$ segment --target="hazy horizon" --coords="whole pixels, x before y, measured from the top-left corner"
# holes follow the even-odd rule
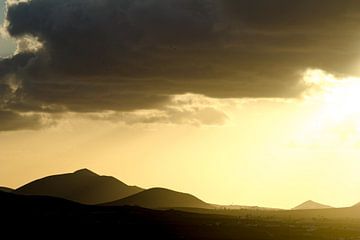
[[[209,202],[204,199],[200,199],[201,201],[204,200],[205,203],[212,204],[215,206],[221,207],[221,206],[226,208],[226,206],[231,207],[231,206],[251,207],[258,207],[266,209],[266,208],[271,209],[280,209],[284,210],[289,209],[289,210],[296,209],[309,209],[334,208],[333,206],[326,205],[320,202],[316,201],[312,199],[305,200],[302,202],[298,202],[298,204],[287,208],[281,207],[272,207],[261,205],[244,204],[234,203],[227,203]],[[88,172],[90,174],[95,174],[101,176],[114,177],[110,175],[104,175],[98,172],[92,170],[92,169],[83,168],[81,169],[77,169],[73,171],[65,172],[61,172],[53,173],[50,175],[39,176],[37,179],[33,179],[18,186],[12,188],[10,187],[11,191],[21,189],[21,187],[28,186],[40,180],[46,181],[49,177],[54,177],[66,175],[70,175],[85,174],[84,171]],[[189,194],[193,196],[198,197],[196,193],[184,192],[178,191],[180,190],[174,189],[166,188],[162,186],[148,186],[146,187],[135,184],[130,184],[119,179],[118,179],[126,185],[132,187],[138,187],[142,191],[146,190],[159,189],[168,190],[182,193]],[[355,206],[357,203],[346,206],[340,206],[334,207],[337,208],[346,208]],[[8,187],[0,184],[0,187]]]
[[[83,0],[57,0],[7,1],[10,7],[6,13],[5,0],[0,0],[0,23],[4,22],[0,38],[0,84],[0,186],[15,188],[40,177],[88,168],[102,175],[111,175],[128,184],[146,188],[163,187],[193,194],[206,202],[227,205],[246,205],[289,209],[308,199],[335,207],[348,207],[360,202],[360,106],[360,35],[358,30],[360,3],[350,0],[341,1],[331,0],[325,5],[319,1],[303,1],[296,3],[279,0],[260,1],[204,0],[156,0],[152,1],[96,0],[90,3]]]

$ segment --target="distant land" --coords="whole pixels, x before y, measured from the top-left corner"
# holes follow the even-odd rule
[[[60,198],[84,204],[110,206],[135,206],[153,209],[182,209],[186,208],[191,209],[198,209],[237,210],[276,211],[283,211],[283,209],[259,207],[260,206],[222,205],[207,203],[193,195],[159,187],[148,189],[144,189],[137,186],[130,186],[111,176],[102,176],[88,169],[81,169],[74,172],[49,176],[35,180],[14,190],[7,187],[0,187],[0,191],[7,192],[12,192],[20,195],[45,196]],[[333,207],[309,200],[291,209],[291,211],[303,210],[311,210],[332,209]],[[355,208],[360,208],[360,203],[353,206]]]
[[[360,202],[356,204],[352,207],[359,207],[360,209]]]
[[[155,209],[164,208],[174,208],[178,207],[191,208],[214,208],[214,206],[203,201],[194,196],[187,193],[183,193],[163,188],[154,188],[146,190],[136,186],[129,186],[114,177],[106,176],[101,176],[88,169],[82,169],[71,173],[48,176],[31,182],[13,191],[15,194],[38,196],[48,196],[66,199],[72,201],[84,204],[102,204],[112,206],[136,206]]]
[[[143,191],[143,189],[136,186],[129,186],[114,177],[106,176],[101,176],[87,169],[82,169],[71,173],[48,176],[29,183],[15,190],[14,193],[25,195],[30,195],[49,196],[67,199],[73,201],[85,204],[98,204],[117,200],[134,194]]]
[[[293,208],[292,210],[303,210],[320,209],[324,209],[333,208],[333,207],[316,202],[315,202],[311,200],[307,201]]]
[[[13,189],[6,187],[0,187],[0,191],[7,192],[12,192],[13,190]]]
[[[242,210],[246,209],[250,210],[254,210],[271,211],[282,210],[284,209],[277,208],[273,208],[257,206],[253,206],[239,205],[225,205],[211,204],[217,209],[235,210]]]
[[[163,188],[144,189],[134,186],[129,186],[115,178],[107,176],[101,176],[87,169],[82,169],[71,173],[50,176],[36,180],[14,190],[4,187],[0,187],[0,210],[1,214],[0,223],[3,229],[12,230],[12,236],[39,237],[49,237],[48,232],[55,233],[57,238],[66,238],[79,234],[82,238],[98,236],[102,239],[112,238],[129,239],[179,239],[230,240],[273,240],[305,239],[309,240],[332,239],[360,239],[360,204],[346,208],[334,208],[311,201],[306,202],[298,206],[293,210],[286,210],[234,205],[226,206],[209,204],[190,194]],[[119,198],[108,202],[102,201]]]
[[[114,238],[127,239],[185,239],[190,240],[194,239],[217,240],[274,240],[305,239],[309,240],[332,239],[359,239],[360,233],[360,207],[337,209],[328,209],[293,211],[230,210],[202,209],[167,210],[155,210],[137,207],[125,206],[121,207],[113,206],[86,205],[59,198],[44,196],[32,196],[22,195],[0,191],[0,210],[1,214],[0,223],[5,231],[16,230],[11,232],[11,236],[18,236],[42,238],[49,237],[49,233],[56,234],[56,237],[66,239],[70,236],[95,237],[102,239]]]
[[[162,188],[152,188],[138,193],[122,199],[106,204],[108,206],[139,206],[147,208],[157,209],[162,208],[172,208],[176,207],[185,208],[214,208],[214,206],[203,201],[199,199],[192,195],[171,190]]]

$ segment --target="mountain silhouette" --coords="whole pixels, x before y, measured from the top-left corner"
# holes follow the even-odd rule
[[[120,199],[144,190],[135,186],[129,186],[113,177],[105,176],[101,176],[87,169],[82,169],[71,173],[54,175],[39,179],[29,183],[15,190],[14,193],[25,195],[49,196],[61,198],[85,204],[98,204],[112,201]]]
[[[310,200],[308,201],[307,201],[293,208],[292,210],[303,210],[320,209],[325,209],[334,208],[332,207],[327,205],[321,204]]]
[[[172,190],[161,188],[152,188],[138,193],[128,197],[119,200],[104,204],[107,206],[136,206],[153,209],[166,208],[214,208],[211,204],[206,203],[192,195],[185,193],[177,192]]]
[[[0,191],[7,192],[12,192],[13,190],[13,189],[6,187],[0,187]]]

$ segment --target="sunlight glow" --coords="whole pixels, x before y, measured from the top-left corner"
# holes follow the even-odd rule
[[[354,118],[355,116],[360,123],[360,109],[359,105],[360,99],[360,78],[354,77],[337,78],[333,75],[332,75],[320,70],[308,70],[304,76],[304,81],[308,84],[312,84],[313,89],[317,91],[317,95],[311,95],[315,93],[313,90],[307,93],[310,98],[319,98],[322,102],[323,106],[322,113],[334,121],[342,121],[349,117]]]
[[[312,110],[308,115],[299,134],[301,136],[303,144],[316,145],[325,145],[355,147],[360,146],[360,78],[356,77],[338,77],[318,69],[309,69],[304,74],[303,81],[308,86],[308,90],[304,94],[304,103],[306,107]]]

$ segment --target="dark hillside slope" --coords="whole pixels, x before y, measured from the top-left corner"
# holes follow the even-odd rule
[[[211,204],[206,203],[192,195],[185,193],[178,192],[167,189],[161,188],[152,188],[138,193],[128,197],[112,202],[104,204],[110,206],[140,206],[140,207],[156,209],[163,208],[214,208]]]

